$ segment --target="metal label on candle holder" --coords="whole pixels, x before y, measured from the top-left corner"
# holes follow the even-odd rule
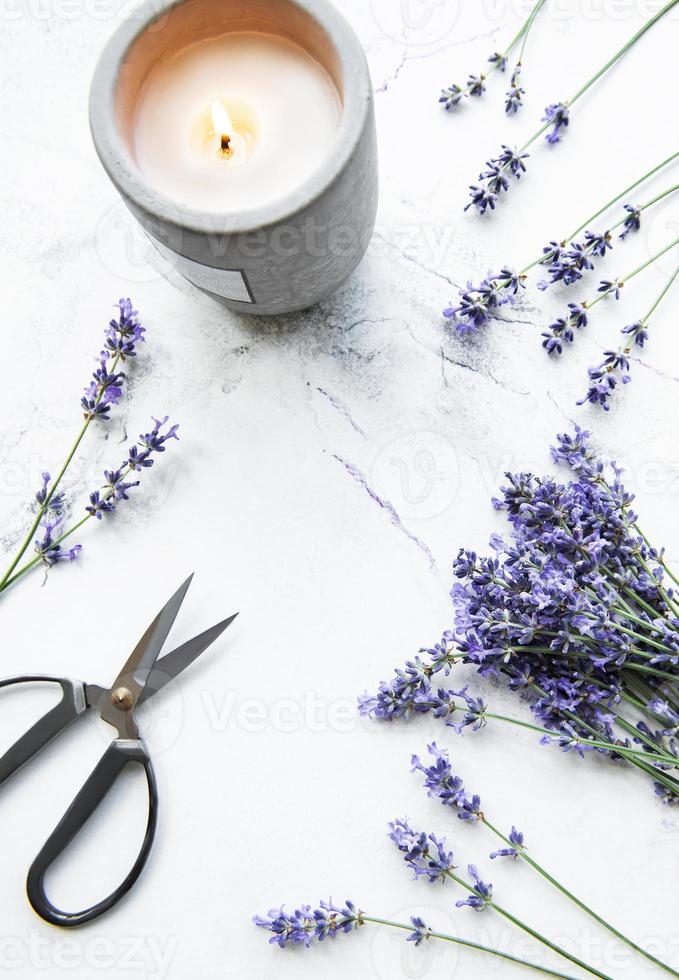
[[[226,269],[204,265],[177,253],[153,238],[153,243],[161,255],[186,278],[194,284],[219,296],[234,301],[253,304],[255,299],[244,272],[238,269]]]

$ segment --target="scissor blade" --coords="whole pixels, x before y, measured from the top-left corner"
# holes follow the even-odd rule
[[[159,691],[170,681],[174,679],[201,655],[231,624],[239,613],[236,613],[183,644],[157,661],[149,676],[144,689],[138,698],[138,704],[142,704]]]
[[[112,686],[112,690],[122,685],[130,690],[136,702],[145,686],[151,670],[156,662],[165,641],[174,622],[193,578],[192,573],[165,605],[151,623],[131,654]]]

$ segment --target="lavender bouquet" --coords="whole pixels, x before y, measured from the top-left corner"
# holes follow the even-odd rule
[[[80,401],[83,419],[79,432],[63,464],[53,479],[48,471],[43,473],[42,484],[35,495],[34,508],[35,514],[29,529],[0,580],[0,594],[37,565],[49,569],[58,564],[75,561],[83,548],[80,544],[64,546],[67,540],[93,518],[99,520],[115,511],[121,502],[129,500],[129,491],[139,485],[140,481],[136,476],[154,465],[155,456],[164,453],[168,440],[177,439],[178,425],[167,426],[168,418],[154,419],[151,430],[140,435],[139,441],[129,446],[123,459],[118,466],[105,471],[102,485],[91,492],[82,517],[67,525],[69,506],[65,493],[59,488],[70,464],[92,424],[107,424],[112,410],[121,400],[127,376],[123,369],[126,363],[137,356],[139,344],[144,341],[145,328],[141,324],[129,298],[117,301],[117,316],[111,319],[105,331],[104,346],[96,358],[97,365]],[[34,557],[20,564],[32,542],[34,547]]]
[[[555,742],[565,751],[594,752],[631,765],[651,777],[657,795],[665,804],[679,804],[679,581],[664,557],[664,550],[653,547],[640,527],[618,465],[603,463],[591,446],[588,433],[576,427],[575,435],[560,435],[552,452],[554,460],[569,467],[575,476],[568,484],[526,473],[510,474],[494,506],[506,514],[511,530],[508,540],[493,535],[488,558],[463,549],[452,564],[456,582],[451,592],[455,613],[454,625],[433,648],[426,649],[373,695],[360,700],[363,713],[386,719],[407,718],[411,713],[430,712],[461,732],[469,728],[479,732],[491,718],[537,730],[543,743]],[[529,696],[538,725],[490,713],[483,699],[444,687],[443,680],[457,662],[474,664],[482,675],[505,679],[511,689]]]
[[[559,436],[552,457],[575,474],[569,484],[527,474],[511,474],[494,506],[506,513],[511,529],[507,542],[495,534],[489,558],[462,549],[454,562],[454,625],[433,648],[423,649],[374,694],[359,698],[360,713],[390,722],[427,712],[458,732],[482,730],[490,721],[517,725],[540,734],[540,741],[583,756],[593,752],[635,767],[652,778],[657,796],[666,804],[679,803],[679,598],[674,591],[678,583],[660,550],[653,548],[640,528],[618,466],[603,463],[590,446],[588,433],[576,428],[576,434]],[[543,881],[589,916],[599,926],[666,973],[679,978],[679,972],[628,937],[578,897],[528,853],[523,833],[514,826],[506,834],[488,816],[477,793],[469,793],[445,750],[434,743],[428,746],[430,761],[412,755],[412,771],[423,776],[426,793],[467,824],[484,827],[497,843],[489,860],[508,859],[527,864]],[[404,818],[389,824],[389,838],[417,880],[460,887],[467,894],[455,901],[456,907],[497,915],[562,958],[599,978],[609,976],[532,927],[499,901],[486,877],[473,862],[462,873],[445,838],[412,827]],[[371,923],[407,932],[406,939],[417,945],[437,939],[506,959],[547,975],[568,976],[456,935],[436,931],[417,914],[407,924],[366,913],[349,901],[340,906],[331,901],[286,912],[282,906],[254,919],[255,924],[271,933],[270,941],[281,947],[300,944],[307,947]],[[531,697],[536,723],[491,712],[483,699],[463,689],[449,689],[444,682],[458,662],[474,664],[482,675],[505,679],[511,688]]]

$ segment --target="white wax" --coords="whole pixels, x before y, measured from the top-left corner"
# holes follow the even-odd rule
[[[270,204],[302,184],[327,157],[341,121],[340,95],[326,70],[302,48],[281,37],[263,33],[237,32],[197,42],[155,65],[144,82],[136,108],[133,129],[133,153],[148,183],[180,204],[214,213],[230,213]],[[224,117],[233,120],[226,153],[220,151],[220,131],[225,128]]]

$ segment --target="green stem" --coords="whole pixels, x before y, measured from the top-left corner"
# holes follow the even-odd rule
[[[0,580],[0,593],[10,583],[14,570],[27,549],[43,518],[55,493],[59,486],[93,419],[90,415],[85,420],[72,447],[67,456],[65,461],[50,488],[43,503],[38,510],[35,518],[16,555]],[[114,359],[109,373],[115,374],[122,355],[118,354]],[[95,400],[95,405],[99,405],[104,393],[102,389]]]
[[[640,213],[662,200],[679,189],[679,184],[674,184],[637,208]],[[573,241],[581,231],[590,225],[592,221],[620,198],[615,198],[596,213],[572,233],[560,242],[565,245],[568,240]],[[555,252],[551,250],[543,253],[537,258],[522,268],[518,273],[521,277],[538,265],[545,264]],[[623,217],[608,229],[609,233],[617,230],[625,221],[627,217]],[[646,174],[642,181],[650,175]],[[679,156],[678,152],[673,156]]]
[[[643,771],[668,788],[674,793],[679,794],[679,781],[675,780],[656,769],[638,757],[630,757],[629,762]],[[572,712],[565,710],[563,713],[565,717],[589,731],[595,736],[599,733],[585,721]],[[528,686],[542,697],[547,697],[546,692],[537,683],[533,681]],[[611,750],[615,750],[615,743],[610,743]]]
[[[543,867],[526,853],[524,849],[516,849],[517,855],[567,898],[610,933],[641,955],[675,977],[679,977],[679,973],[661,961],[623,934],[579,899],[555,878]],[[499,839],[511,848],[515,845],[500,831],[483,815],[481,819],[487,828]]]
[[[42,557],[38,555],[23,566],[13,575],[0,584],[0,592],[4,591],[25,574],[37,565],[42,562]],[[85,513],[87,514],[54,541],[54,545],[60,544],[74,533],[93,517],[91,513]],[[123,471],[122,475],[123,479],[132,472],[132,467],[127,466]],[[113,494],[113,490],[109,490],[104,496],[103,500],[109,500]]]
[[[578,966],[587,972],[604,980],[612,980],[612,978],[594,968],[556,944],[492,900],[488,901],[474,886],[453,872],[448,870],[447,874],[456,882],[483,900],[487,901],[487,905],[520,929],[528,934],[554,952]]]
[[[668,0],[668,2],[658,11],[609,59],[575,94],[566,104],[571,106],[604,74],[660,19],[676,5],[679,0]]]
[[[678,237],[658,252],[621,278],[609,289],[604,292],[599,293],[597,297],[590,302],[582,304],[590,310],[599,302],[608,296],[611,292],[615,291],[616,285],[621,286],[630,281],[679,243],[679,237]],[[679,3],[679,0],[674,1]]]
[[[666,4],[654,15],[584,84],[577,91],[572,97],[564,102],[565,106],[572,107],[590,87],[604,75],[652,26],[679,2],[679,0],[669,0]],[[553,124],[547,121],[517,150],[518,155],[522,153],[527,149]]]
[[[53,483],[44,503],[38,510],[34,520],[19,549],[0,581],[0,592],[6,587],[14,570],[30,544],[48,507],[51,500],[78,448],[92,420],[88,418],[84,423],[65,461]]]
[[[679,275],[679,267],[678,265],[674,272],[666,284],[661,291],[656,299],[642,319],[645,324],[648,321],[672,286]]]
[[[679,156],[679,151],[677,151],[664,160],[613,197],[606,204],[593,214],[591,215],[569,235],[563,241],[572,240],[599,217],[643,183],[649,179]],[[654,203],[661,198],[658,198],[649,202],[641,208],[639,208],[640,211]],[[671,193],[666,191],[665,194]]]
[[[573,742],[584,747],[605,749],[627,757],[641,757],[648,760],[649,756],[647,752],[596,739],[585,739],[573,735]],[[563,738],[566,733],[541,727],[522,720],[485,711],[484,717],[490,719],[506,722],[554,738]],[[659,752],[655,757],[659,761],[665,761],[679,768],[679,759]],[[659,747],[652,743],[656,751]],[[633,729],[635,735],[641,734]]]
[[[679,586],[679,578],[668,566],[664,560],[663,556],[659,555],[657,560],[662,567],[671,578],[676,585]],[[637,523],[631,525],[644,541],[650,549],[652,546],[649,540]]]
[[[427,929],[427,937],[449,942],[481,952],[489,954],[520,965],[535,971],[564,980],[575,980],[571,976],[531,962],[493,948],[448,934]],[[407,924],[360,913],[359,921],[366,922],[412,932],[413,928],[412,924]]]
[[[535,19],[538,13],[546,0],[538,0],[524,25],[522,30],[521,47],[519,52],[518,63],[520,65],[522,64],[527,40]],[[512,47],[510,47],[507,52],[508,54]]]

